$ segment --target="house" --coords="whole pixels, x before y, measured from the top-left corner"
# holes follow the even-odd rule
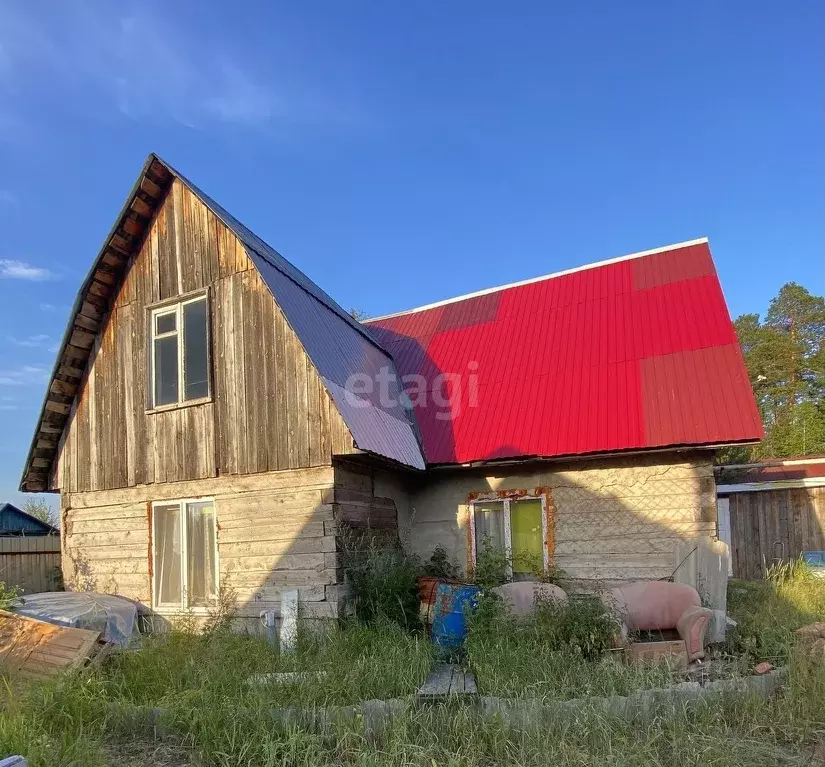
[[[238,618],[256,626],[261,609],[278,608],[282,590],[297,588],[304,616],[321,619],[338,616],[343,576],[340,555],[349,529],[387,531],[425,557],[440,543],[463,569],[471,570],[481,547],[488,540],[510,551],[514,579],[533,568],[557,564],[578,580],[669,576],[679,541],[716,531],[714,448],[760,440],[763,431],[706,239],[628,256],[359,323],[307,277],[168,164],[151,154],[78,294],[59,352],[22,477],[21,490],[61,492],[64,578],[69,586],[122,593],[167,614],[208,611],[223,585],[235,592]]]
[[[719,538],[729,544],[731,555],[729,574],[736,578],[755,579],[764,578],[768,566],[798,558],[806,553],[818,566],[825,565],[825,456],[801,456],[793,458],[774,459],[748,464],[726,464],[716,468]]]
[[[7,589],[17,588],[20,593],[28,594],[61,589],[60,568],[61,560],[59,530],[9,503],[0,503],[0,579]]]
[[[59,535],[59,530],[7,502],[0,505],[0,536],[17,537]]]

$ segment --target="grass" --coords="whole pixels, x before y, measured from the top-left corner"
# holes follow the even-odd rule
[[[372,626],[353,625],[345,631],[333,630],[321,633],[303,632],[295,655],[282,656],[259,638],[220,632],[204,636],[187,633],[173,633],[169,638],[150,641],[141,652],[116,656],[102,677],[107,698],[142,705],[178,709],[224,700],[249,708],[347,704],[375,698],[390,698],[412,694],[420,687],[429,670],[433,656],[432,646],[424,636],[409,634],[391,623]],[[249,684],[247,680],[254,675],[280,671],[318,671],[323,675],[291,685]]]
[[[500,697],[557,700],[594,696],[627,695],[636,690],[667,686],[675,680],[672,669],[664,663],[644,666],[627,664],[609,650],[617,627],[604,613],[598,600],[580,598],[571,601],[569,607],[560,608],[550,604],[541,605],[534,616],[519,619],[506,616],[497,602],[483,604],[471,623],[472,628],[467,647],[468,661],[476,676],[480,693]]]
[[[38,686],[7,685],[0,706],[0,754],[23,753],[33,767],[95,767],[152,763],[164,766],[274,767],[278,765],[330,765],[420,767],[482,767],[490,764],[637,767],[700,763],[722,767],[745,765],[825,765],[825,663],[811,661],[792,647],[792,630],[825,616],[825,584],[803,580],[770,583],[731,583],[729,601],[738,625],[730,646],[745,648],[753,660],[769,658],[790,664],[789,686],[775,699],[716,699],[694,710],[663,711],[652,719],[630,721],[585,711],[571,719],[542,722],[536,728],[514,731],[501,722],[480,722],[471,707],[456,704],[408,709],[379,740],[366,739],[357,721],[339,731],[335,740],[297,729],[286,732],[275,730],[268,711],[283,706],[315,706],[410,695],[423,681],[434,655],[427,641],[384,623],[318,635],[301,635],[297,655],[284,659],[259,639],[216,632],[203,636],[181,633],[149,641],[141,652],[116,657],[95,672],[72,674]],[[671,672],[665,666],[640,669],[618,663],[602,655],[605,626],[592,622],[586,605],[564,618],[547,612],[534,621],[507,625],[491,610],[485,632],[476,623],[467,654],[484,694],[552,699],[625,693],[670,682]],[[324,670],[326,676],[294,686],[250,686],[245,682],[251,674],[302,669]],[[156,731],[128,713],[134,705],[166,710]]]
[[[774,700],[740,699],[719,700],[692,711],[663,711],[653,719],[631,721],[585,712],[573,719],[543,722],[537,727],[513,732],[500,722],[479,722],[470,708],[461,705],[412,709],[377,741],[367,740],[356,726],[341,732],[333,741],[300,730],[278,734],[263,712],[248,712],[214,699],[192,708],[178,700],[176,714],[163,738],[157,739],[99,705],[105,679],[73,676],[12,698],[0,719],[0,751],[25,753],[34,767],[45,765],[94,767],[109,764],[148,763],[155,757],[160,765],[218,765],[222,767],[274,767],[278,765],[329,765],[421,767],[444,765],[480,767],[492,764],[580,766],[597,765],[648,767],[685,763],[721,766],[819,764],[813,756],[825,739],[825,666],[794,658],[788,690]]]
[[[768,660],[778,666],[787,662],[795,630],[811,623],[825,620],[825,581],[808,577],[794,579],[771,581],[751,581],[731,580],[728,589],[728,615],[739,624],[728,633],[728,644],[733,653],[745,655],[756,661]]]

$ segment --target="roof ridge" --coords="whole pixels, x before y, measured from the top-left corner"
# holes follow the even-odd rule
[[[574,273],[647,256],[709,242],[707,237],[701,237],[695,239],[599,261],[536,277],[485,289],[435,302],[417,307],[364,320],[365,324],[423,311],[485,295],[511,288],[518,287]]]
[[[347,312],[322,288],[285,257],[214,199],[202,190],[174,167],[154,152],[150,154],[170,172],[184,184],[242,241],[244,247],[249,248],[316,300],[346,322],[386,355],[391,356],[383,345],[358,321]],[[256,246],[256,240],[285,263],[280,263],[267,252],[261,252],[262,248]],[[252,237],[254,242],[247,242],[244,232],[238,230],[239,227]],[[301,279],[290,273],[293,269]]]

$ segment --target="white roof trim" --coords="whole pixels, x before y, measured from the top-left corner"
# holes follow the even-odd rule
[[[528,279],[478,291],[406,310],[367,319],[361,322],[367,323],[426,310],[508,289],[591,269],[672,250],[680,249],[695,245],[708,243],[708,237],[702,237],[696,239],[617,257]]]
[[[797,465],[820,464],[825,463],[825,457],[807,458],[801,458],[789,459],[783,460],[779,459],[775,460],[767,460],[763,462],[744,464],[723,464],[717,468],[725,470],[738,469],[763,468],[777,466],[792,466]]]
[[[825,486],[825,477],[815,477],[795,480],[778,480],[762,482],[722,485],[717,485],[717,495],[744,492],[750,492],[817,487]]]

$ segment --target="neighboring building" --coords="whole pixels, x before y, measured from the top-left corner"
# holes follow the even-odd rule
[[[17,537],[59,535],[59,530],[7,502],[0,505],[0,536],[12,536]]]
[[[398,531],[405,545],[427,557],[437,543],[469,570],[485,536],[512,551],[516,578],[530,566],[555,563],[577,579],[611,579],[669,576],[679,540],[714,533],[716,521],[712,451],[720,445],[756,442],[763,435],[758,413],[706,239],[660,249],[492,290],[360,324],[298,270],[162,160],[151,155],[78,295],[55,366],[22,480],[21,490],[61,492],[64,575],[69,586],[119,592],[168,613],[207,611],[222,584],[236,591],[240,616],[256,624],[261,609],[278,606],[282,590],[297,587],[306,617],[335,617],[343,578],[340,556],[347,528]]]
[[[730,575],[738,578],[757,579],[764,577],[767,567],[809,554],[808,558],[819,566],[825,565],[825,456],[801,456],[797,458],[771,459],[752,464],[718,466],[716,470],[718,502],[718,520],[719,538],[729,544],[731,551]]]

